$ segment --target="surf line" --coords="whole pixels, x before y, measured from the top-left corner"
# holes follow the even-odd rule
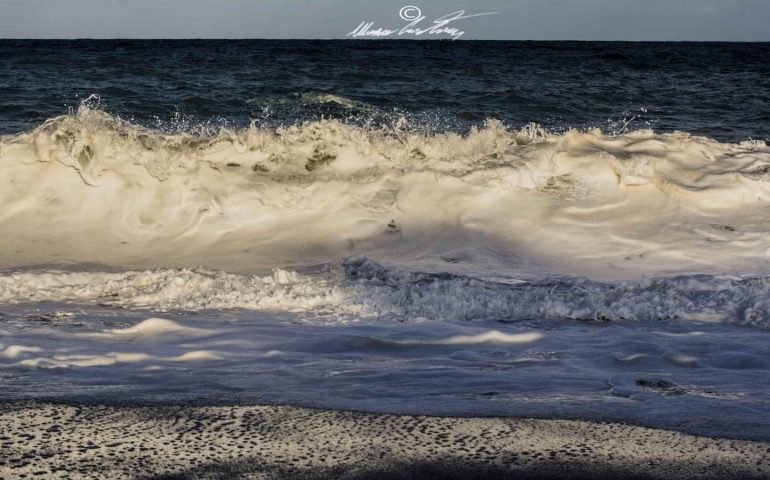
[[[353,30],[345,35],[352,38],[365,37],[387,37],[392,35],[396,35],[400,36],[409,34],[417,36],[426,34],[431,35],[445,34],[451,36],[452,40],[456,40],[466,33],[466,32],[455,27],[447,26],[452,22],[459,20],[482,16],[493,15],[500,12],[489,12],[467,15],[464,10],[459,10],[440,17],[434,20],[432,25],[426,28],[418,28],[418,26],[426,17],[422,13],[418,7],[410,6],[405,6],[399,11],[399,16],[408,23],[400,29],[396,28],[386,28],[380,27],[374,28],[374,21],[363,21]]]

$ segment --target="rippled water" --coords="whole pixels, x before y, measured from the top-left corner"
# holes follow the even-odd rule
[[[385,122],[403,116],[415,124],[432,130],[461,130],[493,117],[517,129],[532,121],[551,129],[599,127],[612,131],[648,127],[661,131],[681,130],[725,141],[767,138],[770,119],[767,106],[770,101],[770,44],[712,43],[538,42],[300,41],[5,41],[0,41],[0,84],[3,94],[0,110],[0,133],[15,133],[62,113],[93,93],[101,96],[103,109],[139,124],[174,128],[204,124],[245,126],[253,119],[273,125],[326,117]],[[335,97],[348,99],[340,104]]]

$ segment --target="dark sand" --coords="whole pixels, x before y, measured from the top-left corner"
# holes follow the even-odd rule
[[[354,479],[565,478],[714,478],[770,478],[770,443],[707,438],[628,425],[578,421],[495,418],[459,418],[381,415],[272,406],[199,407],[187,406],[79,406],[32,402],[0,403],[0,478],[229,478]]]

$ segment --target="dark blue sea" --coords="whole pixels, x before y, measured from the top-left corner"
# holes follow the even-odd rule
[[[610,132],[647,127],[663,132],[680,130],[725,141],[767,138],[770,125],[770,43],[723,43],[452,41],[156,40],[0,40],[0,133],[14,133],[30,129],[49,118],[63,114],[91,95],[98,95],[103,110],[139,124],[169,129],[189,128],[200,125],[242,127],[253,121],[271,125],[291,124],[323,117],[353,122],[389,123],[405,117],[415,129],[462,131],[493,117],[516,129],[533,122],[555,132],[569,128],[600,128]],[[350,104],[313,101],[320,95],[333,95],[350,100]]]

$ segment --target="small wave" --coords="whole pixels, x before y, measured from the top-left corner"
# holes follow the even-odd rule
[[[128,328],[113,329],[98,335],[102,335],[122,337],[157,337],[163,335],[191,336],[200,335],[209,335],[217,333],[216,331],[201,329],[182,325],[171,320],[160,318],[150,318]]]
[[[334,104],[349,108],[360,107],[372,108],[365,104],[343,96],[326,93],[316,93],[307,92],[303,93],[298,93],[293,96],[297,97],[302,103],[309,104]]]
[[[635,282],[606,283],[580,278],[564,277],[514,284],[447,274],[420,273],[398,268],[387,268],[369,259],[357,258],[326,266],[321,273],[306,274],[279,269],[269,276],[241,275],[203,269],[165,269],[108,273],[101,272],[31,271],[8,272],[0,276],[0,302],[9,304],[39,302],[97,303],[102,305],[165,311],[219,309],[245,309],[302,313],[326,321],[390,320],[411,321],[424,319],[458,322],[513,322],[529,320],[578,320],[596,322],[651,322],[673,320],[717,322],[770,329],[770,278],[739,279],[705,275],[640,280]],[[481,336],[414,341],[441,344],[526,341],[530,339],[491,332]],[[139,334],[184,328],[167,320],[153,319],[130,330],[117,331],[113,334]]]

